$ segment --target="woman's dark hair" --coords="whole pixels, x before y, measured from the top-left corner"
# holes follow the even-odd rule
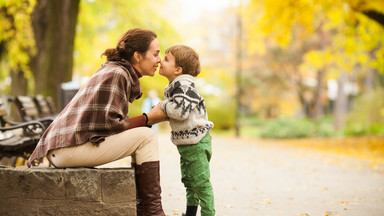
[[[123,35],[118,42],[115,48],[110,48],[106,50],[102,55],[106,56],[108,61],[118,61],[124,59],[130,62],[134,53],[134,52],[138,52],[145,56],[146,53],[149,48],[150,43],[157,37],[156,33],[150,30],[143,29],[139,28],[134,28],[129,30],[125,33]]]

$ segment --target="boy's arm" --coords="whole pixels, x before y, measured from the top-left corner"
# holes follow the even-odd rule
[[[195,88],[189,86],[183,85],[185,86],[179,86],[172,91],[171,93],[171,97],[169,100],[165,100],[162,104],[161,108],[162,108],[163,112],[167,114],[169,118],[170,118],[182,121],[188,118],[192,110],[195,109],[201,100],[201,97]]]

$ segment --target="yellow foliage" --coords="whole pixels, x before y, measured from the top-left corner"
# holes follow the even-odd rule
[[[248,6],[247,4],[243,17],[245,21],[246,31],[249,38],[248,53],[252,53],[265,54],[267,44],[275,44],[287,49],[292,49],[292,44],[297,42],[291,40],[308,40],[320,31],[329,36],[327,39],[322,36],[317,39],[317,43],[322,43],[323,47],[314,47],[317,51],[310,51],[305,56],[305,60],[300,70],[305,71],[309,68],[320,70],[325,66],[330,65],[340,71],[351,72],[357,63],[365,72],[369,67],[384,72],[384,61],[382,57],[384,47],[382,43],[384,33],[384,29],[376,22],[364,15],[362,12],[373,9],[380,12],[384,13],[384,1],[378,0],[324,0],[320,1],[314,0],[284,0],[279,1],[257,0],[251,0]],[[374,49],[377,50],[373,57],[370,51]],[[302,29],[298,33],[297,29]],[[337,78],[337,73],[333,76]]]
[[[279,140],[279,143],[292,146],[296,146],[304,148],[309,148],[327,152],[337,153],[343,155],[349,156],[361,159],[369,162],[371,167],[375,169],[379,169],[384,171],[384,136],[366,136],[364,137],[357,137],[335,138],[329,138],[307,139],[301,139]]]
[[[3,42],[5,44],[7,52],[4,53],[4,58],[9,64],[8,72],[11,68],[16,69],[15,71],[21,70],[25,73],[27,77],[31,77],[31,71],[29,67],[29,56],[36,54],[35,46],[35,42],[30,17],[37,0],[23,0],[19,1],[0,1],[0,7],[5,8],[0,13],[0,42]],[[7,76],[7,73],[2,75]]]
[[[345,0],[346,3],[354,10],[360,11],[377,10],[381,12],[384,12],[384,1],[380,0]]]

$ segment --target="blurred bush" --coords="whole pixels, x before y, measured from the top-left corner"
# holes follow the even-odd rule
[[[347,118],[347,125],[344,131],[345,135],[357,135],[380,134],[384,134],[384,88],[377,88],[376,90],[365,95],[361,96],[354,101],[353,107]]]
[[[213,122],[214,126],[213,130],[229,130],[234,128],[235,124],[235,104],[234,100],[224,101],[220,101],[220,97],[206,97],[205,99],[208,115],[209,120]]]
[[[294,138],[317,137],[328,137],[334,135],[332,123],[332,119],[328,117],[323,118],[318,120],[312,120],[305,118],[298,119],[296,118],[289,118],[280,118],[269,121],[264,124],[260,130],[259,136],[265,138],[280,138],[278,139],[287,138]]]

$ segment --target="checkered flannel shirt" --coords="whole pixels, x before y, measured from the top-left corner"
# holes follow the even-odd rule
[[[128,102],[132,102],[141,97],[141,91],[138,74],[134,71],[132,65],[129,69],[115,62],[105,62],[99,70],[94,73],[88,81],[78,92],[70,102],[47,129],[43,135],[34,151],[29,159],[27,164],[30,168],[32,160],[46,156],[49,150],[82,144],[90,141],[95,144],[102,142],[105,137],[116,134],[128,129],[131,119],[127,116],[128,112]]]

